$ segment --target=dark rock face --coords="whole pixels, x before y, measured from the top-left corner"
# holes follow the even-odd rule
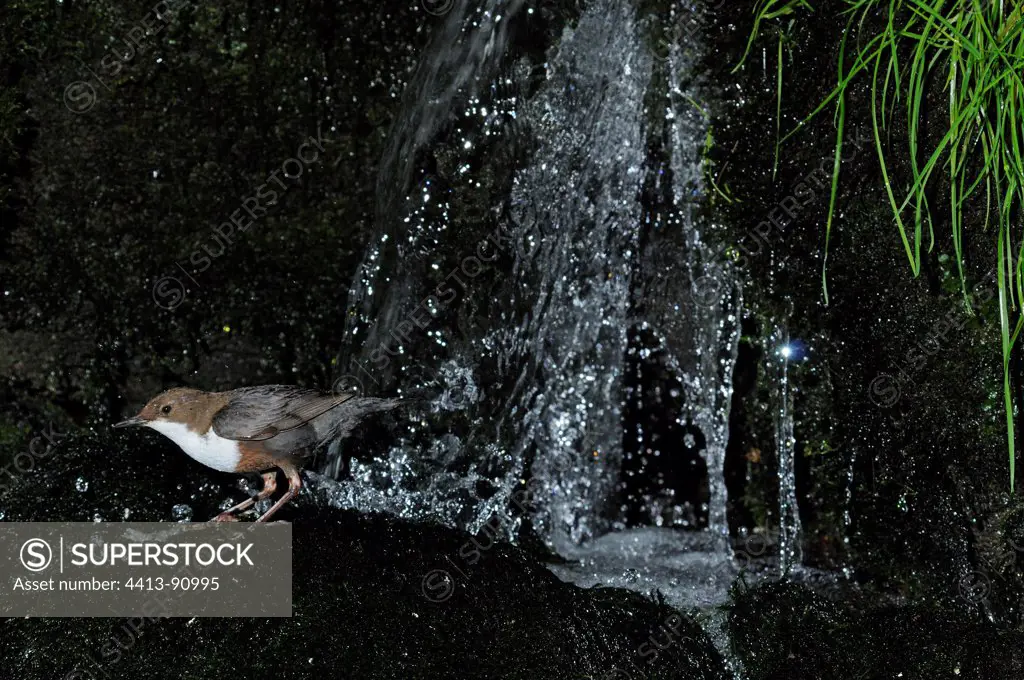
[[[137,678],[228,677],[241,672],[250,677],[457,678],[727,678],[722,660],[698,625],[673,609],[627,591],[599,588],[585,590],[563,583],[522,549],[435,525],[409,523],[383,515],[364,515],[315,506],[307,498],[280,513],[293,522],[293,617],[289,619],[47,619],[7,620],[0,645],[0,662],[23,678]],[[175,505],[188,504],[196,521],[213,516],[232,490],[234,476],[208,472],[153,432],[130,432],[123,437],[68,436],[36,468],[20,477],[0,500],[6,521],[110,520],[170,521]]]
[[[732,642],[753,680],[832,678],[843,679],[898,677],[910,680],[942,678],[1024,678],[1024,635],[954,613],[916,605],[900,607],[854,601],[832,602],[799,585],[774,583],[737,595],[729,616]]]

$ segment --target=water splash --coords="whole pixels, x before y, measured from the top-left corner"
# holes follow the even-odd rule
[[[686,53],[676,45],[659,55],[655,50],[648,94],[664,105],[665,116],[648,117],[647,141],[663,151],[645,159],[647,201],[641,240],[641,252],[632,280],[636,335],[643,339],[630,346],[643,377],[627,391],[641,413],[653,410],[669,414],[675,421],[658,435],[638,426],[630,456],[655,455],[678,466],[680,450],[701,450],[707,471],[707,532],[689,532],[653,527],[623,528],[577,546],[561,545],[560,554],[573,561],[550,568],[562,578],[581,586],[612,585],[647,593],[658,590],[672,606],[709,607],[722,603],[739,570],[729,551],[724,466],[732,392],[732,373],[738,350],[742,296],[731,272],[717,263],[709,236],[713,228],[702,214],[705,204],[701,148],[707,133],[707,116],[694,102],[700,100],[701,86],[692,73],[693,52],[698,48],[691,34]],[[642,500],[649,520],[659,526],[694,526],[692,518],[680,522],[677,498],[645,494]],[[689,24],[699,19],[693,9],[675,3],[668,25]],[[666,464],[634,464],[639,474],[650,476]]]

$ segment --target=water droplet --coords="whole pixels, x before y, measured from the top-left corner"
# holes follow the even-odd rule
[[[89,489],[89,484],[87,480],[81,477],[78,477],[75,483],[75,487],[77,491],[81,492],[85,492]]]
[[[172,509],[172,517],[177,521],[182,522],[186,522],[191,520],[193,512],[191,507],[186,504],[175,504]]]

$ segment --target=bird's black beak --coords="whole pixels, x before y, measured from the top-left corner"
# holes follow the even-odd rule
[[[120,428],[145,424],[147,421],[140,417],[136,416],[124,421],[117,423],[112,426],[115,428]]]

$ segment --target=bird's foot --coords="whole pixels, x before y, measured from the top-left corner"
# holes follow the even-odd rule
[[[238,522],[239,520],[235,515],[228,511],[220,514],[209,521],[213,522]]]

